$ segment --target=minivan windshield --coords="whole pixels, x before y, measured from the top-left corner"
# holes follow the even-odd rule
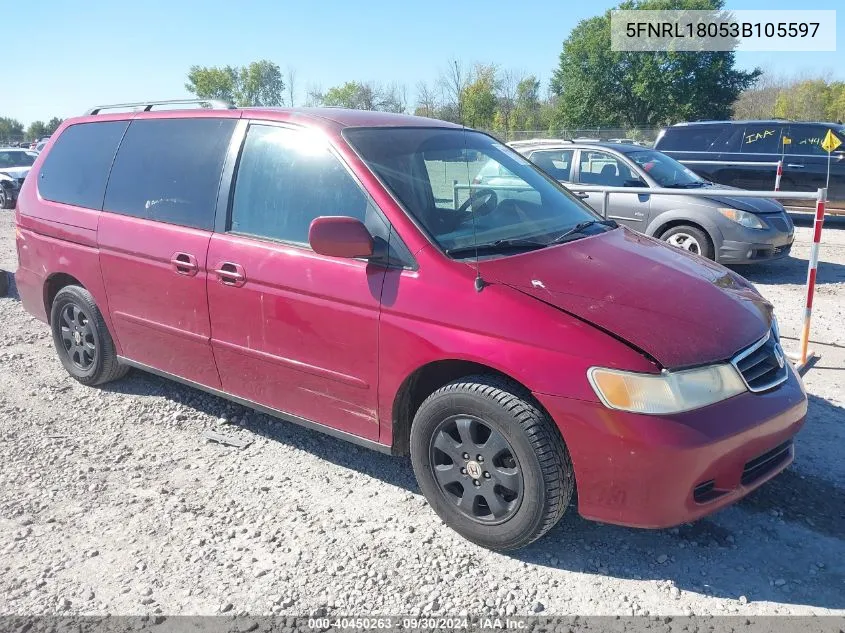
[[[485,134],[456,128],[414,128],[349,128],[343,134],[366,163],[447,254],[455,258],[472,256],[477,245],[481,256],[513,254],[585,237],[615,227],[614,222],[602,222],[599,216],[551,179],[544,175],[522,156]],[[492,179],[478,178],[483,169],[485,173],[508,173],[508,178]]]
[[[661,187],[672,188],[697,187],[704,186],[707,182],[676,160],[660,152],[652,150],[629,152],[627,156],[637,164]]]

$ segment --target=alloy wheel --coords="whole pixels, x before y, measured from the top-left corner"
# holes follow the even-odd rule
[[[64,348],[68,356],[75,366],[82,370],[88,370],[96,361],[97,350],[96,341],[89,317],[80,307],[73,303],[69,303],[61,309],[61,337]]]
[[[460,512],[472,520],[487,524],[496,524],[504,522],[516,513],[523,498],[523,476],[513,448],[502,434],[479,418],[469,415],[455,415],[444,420],[437,428],[431,439],[430,450],[430,462],[433,475],[441,491],[457,508]]]

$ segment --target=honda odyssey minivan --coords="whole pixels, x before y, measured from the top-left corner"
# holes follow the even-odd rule
[[[387,453],[409,454],[421,490],[436,513],[460,534],[488,548],[522,547],[549,531],[577,496],[577,512],[593,520],[654,529],[690,521],[734,502],[787,467],[793,461],[793,437],[804,422],[807,404],[801,380],[784,358],[772,307],[742,277],[715,263],[606,221],[517,153],[483,133],[427,118],[339,109],[161,109],[168,102],[150,102],[128,112],[94,111],[61,124],[24,182],[16,210],[19,294],[26,310],[50,325],[58,357],[71,377],[89,386],[120,378],[131,368],[158,374],[295,423]],[[475,174],[493,160],[525,184],[501,189],[472,184]]]

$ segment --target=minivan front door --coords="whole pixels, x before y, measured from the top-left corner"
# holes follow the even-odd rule
[[[581,149],[579,153],[577,179],[575,184],[566,186],[577,196],[583,198],[586,203],[598,213],[603,213],[604,194],[600,192],[588,192],[581,190],[586,186],[610,186],[614,187],[633,186],[643,187],[647,186],[624,161],[609,152]],[[605,211],[605,216],[638,231],[644,231],[647,226],[650,213],[651,196],[647,194],[623,193],[613,193],[608,196],[608,207]]]
[[[378,333],[381,291],[386,269],[363,260],[333,258],[313,253],[308,244],[308,231],[313,218],[329,215],[353,216],[369,223],[377,220],[371,201],[321,138],[311,133],[278,125],[250,124],[238,163],[225,231],[213,234],[208,253],[210,273],[207,286],[211,321],[211,341],[224,391],[245,400],[367,439],[378,440],[377,393]]]

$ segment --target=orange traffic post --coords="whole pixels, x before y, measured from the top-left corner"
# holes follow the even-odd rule
[[[819,255],[821,236],[824,220],[827,189],[823,188],[818,190],[814,227],[813,242],[808,267],[807,290],[803,324],[800,340],[800,351],[797,366],[799,371],[807,367],[809,359],[818,356],[808,349],[809,345],[811,318]]]

